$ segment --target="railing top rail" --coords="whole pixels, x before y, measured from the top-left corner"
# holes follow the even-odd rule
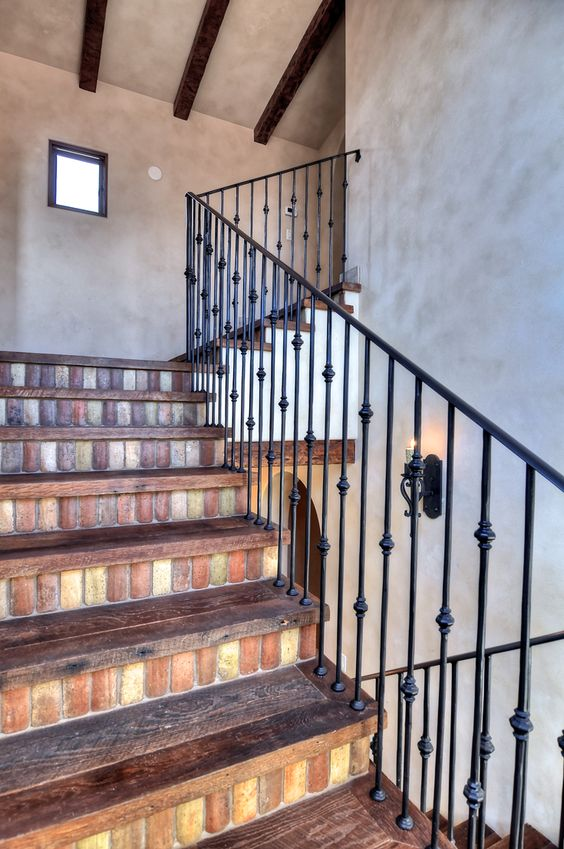
[[[186,197],[191,198],[216,217],[251,246],[303,287],[325,305],[396,362],[417,377],[429,388],[445,400],[541,475],[564,493],[564,475],[546,462],[450,390],[354,317],[350,315],[332,299],[252,238],[193,192],[187,192]]]
[[[258,182],[304,169],[317,166],[330,161],[354,155],[357,163],[361,157],[361,153],[360,149],[355,149],[349,151],[343,152],[278,171],[251,178],[241,181],[203,192],[198,195],[199,198],[204,198],[210,195]]]
[[[559,631],[532,638],[529,643],[531,647],[553,643],[564,639],[564,631]],[[521,649],[521,641],[516,641],[511,643],[503,644],[488,648],[484,651],[486,656],[492,656]],[[447,663],[452,664],[476,658],[476,651],[470,651],[447,657]],[[422,670],[440,666],[441,660],[437,658],[432,660],[418,663],[414,665],[414,670]],[[398,675],[407,672],[407,667],[400,667],[386,670],[386,676]],[[376,680],[380,677],[380,673],[376,672],[361,676],[363,681]]]

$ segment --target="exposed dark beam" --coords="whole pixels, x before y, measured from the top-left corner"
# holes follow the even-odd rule
[[[80,88],[93,92],[96,92],[106,14],[107,0],[86,0],[86,5],[79,84]]]
[[[316,12],[260,118],[254,130],[254,141],[265,145],[277,126],[343,12],[346,0],[323,0]]]
[[[186,120],[189,115],[200,85],[208,61],[216,40],[226,11],[230,0],[207,0],[182,77],[174,103],[174,116]]]

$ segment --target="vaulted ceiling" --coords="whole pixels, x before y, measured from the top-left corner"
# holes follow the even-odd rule
[[[254,129],[256,140],[266,143],[270,134],[318,149],[344,113],[344,0],[247,0],[106,0],[0,0],[0,50],[78,74],[85,88],[95,90],[98,60],[97,80],[171,103],[171,112],[185,118],[191,109]]]

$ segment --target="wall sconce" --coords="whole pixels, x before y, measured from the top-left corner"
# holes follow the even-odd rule
[[[419,453],[415,451],[416,443],[414,438],[406,450],[406,460],[400,488],[401,493],[408,505],[408,509],[403,512],[406,517],[411,517],[413,509],[418,509],[419,500],[423,501],[423,511],[427,517],[434,519],[442,515],[442,462],[436,454],[430,454],[423,459]]]

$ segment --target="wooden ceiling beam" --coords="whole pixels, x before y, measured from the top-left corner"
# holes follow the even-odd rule
[[[207,0],[182,77],[174,103],[174,117],[186,120],[189,116],[209,59],[230,0]]]
[[[88,91],[95,92],[97,85],[107,5],[107,0],[87,0],[86,7],[79,80],[79,87]]]
[[[267,143],[327,40],[344,11],[345,0],[322,0],[317,10],[259,120],[254,129],[254,141],[263,144]]]

